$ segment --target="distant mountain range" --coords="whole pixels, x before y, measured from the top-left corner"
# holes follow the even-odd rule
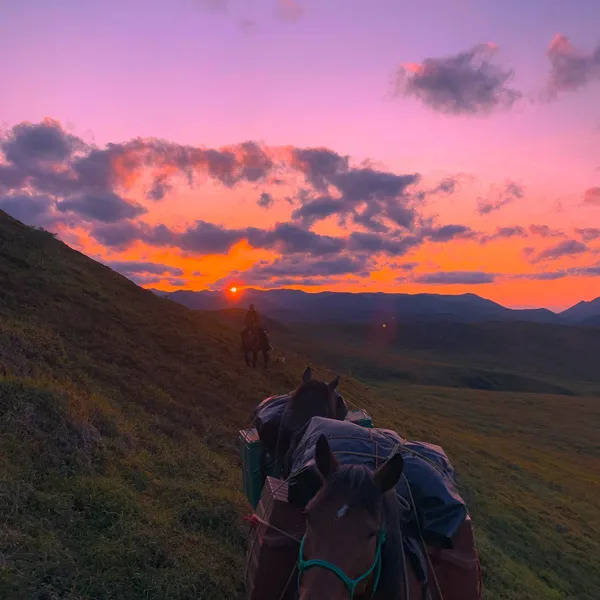
[[[234,295],[221,292],[179,290],[172,292],[152,290],[155,294],[168,298],[192,309],[203,310],[219,310],[236,307],[246,307],[253,302],[259,312],[285,323],[304,322],[327,322],[331,323],[350,322],[371,322],[375,320],[480,322],[487,321],[521,321],[588,326],[600,326],[600,298],[587,302],[583,301],[558,314],[547,309],[511,309],[471,293],[459,295],[362,293],[331,292],[309,293],[298,290],[284,289],[263,290],[245,289]]]

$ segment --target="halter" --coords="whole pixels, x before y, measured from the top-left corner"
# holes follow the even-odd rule
[[[303,552],[305,537],[304,535],[300,545],[298,565],[298,589],[300,586],[300,580],[303,572],[312,567],[321,567],[331,571],[339,578],[340,578],[350,593],[350,600],[353,600],[357,586],[375,571],[375,581],[372,595],[374,595],[378,587],[381,571],[381,559],[382,547],[386,539],[385,531],[381,530],[378,535],[378,539],[376,552],[374,560],[370,568],[362,575],[354,579],[347,576],[340,568],[325,560],[316,559],[305,561],[303,557]]]

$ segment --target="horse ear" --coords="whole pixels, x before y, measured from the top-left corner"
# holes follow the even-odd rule
[[[303,382],[307,382],[311,380],[312,376],[312,372],[310,367],[308,365],[302,376],[302,380]]]
[[[331,451],[326,437],[322,434],[318,439],[316,446],[315,458],[317,466],[321,474],[325,479],[337,469],[338,463],[334,455]]]
[[[402,473],[403,467],[403,458],[399,451],[391,457],[380,467],[374,472],[374,479],[376,484],[383,494],[394,487],[395,487]]]
[[[336,389],[338,385],[340,380],[340,376],[338,375],[335,379],[328,384],[328,388],[329,387],[331,391],[334,391]]]

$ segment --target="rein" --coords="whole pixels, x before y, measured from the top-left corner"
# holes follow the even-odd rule
[[[379,583],[381,572],[382,547],[386,540],[385,532],[383,529],[379,532],[376,552],[374,560],[370,568],[360,576],[354,579],[349,577],[338,567],[328,561],[317,559],[305,561],[303,555],[305,536],[303,536],[300,546],[298,565],[298,589],[300,586],[300,582],[303,572],[313,567],[321,567],[333,572],[344,584],[350,593],[350,600],[353,600],[356,591],[356,587],[375,572],[375,579],[372,596],[375,594]]]

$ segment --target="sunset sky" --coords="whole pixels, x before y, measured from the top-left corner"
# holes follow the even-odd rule
[[[463,0],[0,0],[0,208],[26,223],[52,230],[67,244],[108,265],[146,287],[204,289],[293,287],[310,291],[323,290],[454,293],[473,292],[512,307],[544,306],[555,310],[600,296],[600,4],[599,0],[531,0],[527,2]]]

